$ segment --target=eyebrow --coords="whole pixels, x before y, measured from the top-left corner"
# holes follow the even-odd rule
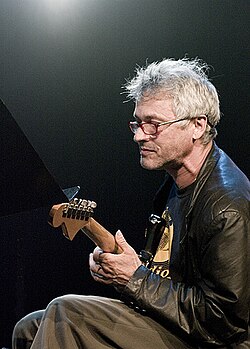
[[[148,122],[153,121],[151,120],[155,117],[153,116],[147,116],[146,115],[145,120],[144,122]],[[135,114],[133,114],[134,119],[138,122],[142,122],[142,120]]]

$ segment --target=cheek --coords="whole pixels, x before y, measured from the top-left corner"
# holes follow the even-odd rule
[[[159,142],[158,142],[157,146],[160,152],[161,151],[165,151],[169,149],[173,149],[179,146],[183,141],[183,140],[175,135],[164,139]]]
[[[157,153],[159,156],[163,156],[167,154],[173,156],[181,154],[188,152],[192,149],[193,145],[192,138],[190,137],[185,133],[183,134],[184,133],[177,134],[177,131],[176,133],[171,135],[171,137],[167,138],[166,138],[157,144]]]

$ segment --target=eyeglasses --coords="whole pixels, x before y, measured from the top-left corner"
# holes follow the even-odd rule
[[[159,123],[155,122],[144,122],[130,121],[129,124],[129,128],[135,135],[139,128],[141,128],[144,133],[144,134],[148,135],[155,136],[158,134],[158,129],[160,126],[167,125],[171,125],[171,124],[186,120],[190,120],[190,119],[186,117],[187,118],[177,119],[173,120]]]

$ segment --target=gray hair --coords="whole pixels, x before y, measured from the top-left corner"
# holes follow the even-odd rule
[[[135,77],[127,81],[124,86],[128,99],[137,102],[144,97],[150,96],[159,92],[166,92],[167,96],[173,98],[173,111],[178,119],[183,118],[187,118],[191,119],[203,115],[207,115],[207,126],[202,139],[203,144],[207,144],[211,140],[216,137],[217,133],[216,126],[220,119],[220,115],[219,100],[217,91],[213,84],[209,81],[207,73],[209,69],[208,65],[198,58],[192,59],[183,58],[178,60],[170,59],[164,59],[160,62],[154,62],[143,67],[137,67]]]

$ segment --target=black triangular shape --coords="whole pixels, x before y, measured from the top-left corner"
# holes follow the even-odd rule
[[[53,204],[68,201],[67,197],[50,173],[20,128],[3,102],[0,99],[0,122],[1,126],[0,147],[1,156],[0,157],[0,190],[1,194],[0,209],[0,216],[4,216],[41,207],[53,205]]]

